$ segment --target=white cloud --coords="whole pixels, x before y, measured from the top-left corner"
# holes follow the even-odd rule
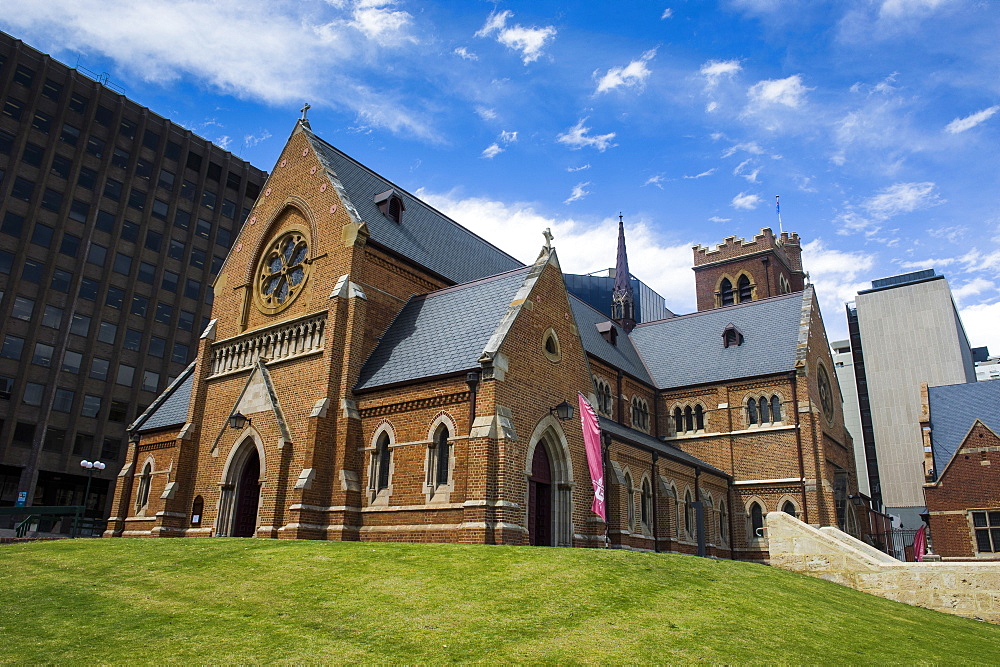
[[[672,17],[673,15],[673,10],[670,8],[666,8],[661,15],[661,20],[664,20]]]
[[[712,222],[720,223],[724,223],[729,222],[733,219],[729,218],[724,218],[717,216],[711,216],[708,220]]]
[[[870,288],[869,276],[875,265],[876,258],[874,254],[859,252],[849,252],[827,247],[823,240],[817,239],[802,245],[802,262],[809,272],[811,281],[816,287],[816,292],[824,318],[824,323],[831,341],[848,338],[844,311],[844,304],[854,299],[859,290]]]
[[[488,37],[495,33],[497,41],[510,49],[520,52],[523,64],[527,64],[536,60],[542,55],[542,50],[547,41],[555,37],[558,31],[552,26],[527,28],[518,24],[508,27],[507,20],[514,15],[510,10],[491,13],[483,27],[474,34],[478,37]]]
[[[646,64],[656,56],[656,49],[652,49],[643,53],[639,59],[632,61],[624,67],[613,67],[599,80],[595,94],[603,93],[620,87],[633,88],[641,88],[651,73]]]
[[[685,175],[683,178],[688,179],[698,179],[712,175],[712,174],[718,169],[714,167],[707,170],[696,175],[692,176]]]
[[[971,297],[979,295],[985,292],[995,295],[997,292],[997,285],[993,282],[981,277],[977,277],[961,285],[956,286],[952,284],[952,294],[958,304],[963,304]]]
[[[586,187],[592,184],[589,182],[582,182],[573,187],[571,195],[564,202],[564,204],[569,204],[580,199],[581,199],[590,194]]]
[[[700,74],[705,77],[709,86],[715,86],[723,76],[732,76],[741,71],[742,67],[739,60],[729,60],[725,61],[711,60],[703,64],[699,71]]]
[[[752,105],[757,107],[774,106],[784,106],[795,109],[800,107],[803,103],[807,92],[812,89],[803,85],[801,75],[795,74],[784,79],[764,80],[759,82],[748,88],[748,95]]]
[[[650,185],[654,185],[658,188],[662,190],[663,188],[662,183],[664,180],[664,176],[660,174],[651,176],[644,182],[643,187]]]
[[[499,136],[498,140],[486,148],[482,153],[482,158],[491,159],[500,153],[504,151],[506,146],[517,141],[517,131],[502,131]]]
[[[216,145],[225,150],[229,150],[231,143],[231,137],[227,135],[223,135],[215,139],[214,142]]]
[[[749,182],[752,183],[759,183],[758,178],[757,178],[761,168],[759,166],[755,166],[753,158],[748,158],[735,167],[733,171],[733,175],[741,176]]]
[[[456,47],[453,52],[457,55],[466,60],[477,61],[479,57],[474,53],[469,51],[464,47]]]
[[[568,167],[565,169],[569,172],[576,172],[585,170],[591,168],[591,166],[588,162],[587,164],[577,167]]]
[[[188,78],[213,91],[277,106],[299,105],[306,99],[315,107],[326,105],[355,113],[362,122],[403,134],[437,140],[429,118],[411,109],[390,90],[369,85],[375,71],[382,73],[380,58],[398,46],[413,44],[411,15],[394,8],[392,2],[343,2],[336,4],[304,2],[276,4],[266,0],[219,0],[212,2],[160,0],[53,0],[41,3],[30,0],[8,0],[4,4],[5,24],[36,40],[60,45],[60,54],[100,54],[112,61],[123,75],[162,85]]]
[[[252,148],[272,137],[271,133],[267,130],[263,130],[260,135],[249,134],[244,136],[243,146],[247,148]]]
[[[414,193],[426,202],[523,262],[533,262],[544,244],[543,229],[551,228],[562,268],[567,273],[583,274],[613,266],[615,261],[614,251],[617,241],[617,216],[604,219],[597,223],[587,223],[574,218],[545,216],[526,203],[508,203],[482,198],[458,198],[453,193],[435,194],[421,189]],[[666,298],[669,307],[676,312],[689,312],[695,309],[694,283],[690,274],[692,241],[687,240],[676,245],[664,245],[655,232],[657,224],[641,219],[625,226],[630,268],[633,274]]]
[[[476,107],[476,113],[484,120],[494,120],[499,116],[494,109],[480,106]]]
[[[714,101],[710,101],[706,106],[706,112],[711,113],[715,111],[719,108],[719,104]]]
[[[945,202],[934,191],[935,185],[932,181],[918,183],[897,183],[884,189],[877,194],[864,201],[861,206],[875,219],[881,221],[901,214],[936,206]]]
[[[572,149],[576,150],[586,147],[592,147],[601,152],[617,145],[611,142],[617,134],[613,133],[606,133],[608,134],[589,136],[591,128],[583,126],[587,119],[582,117],[576,125],[565,132],[557,136],[557,141],[568,146]]]
[[[945,131],[951,134],[957,134],[970,129],[986,121],[1000,110],[1000,105],[995,105],[963,118],[957,118],[952,121],[946,126]]]
[[[879,10],[879,14],[880,18],[896,18],[910,16],[923,16],[932,13],[940,7],[948,3],[950,0],[884,0]]]
[[[731,204],[734,208],[746,210],[753,210],[763,202],[760,196],[756,194],[751,194],[741,192],[732,199]]]
[[[737,143],[724,151],[721,157],[727,158],[738,152],[744,152],[759,156],[765,152],[756,142],[746,142],[744,143]]]
[[[996,355],[1000,348],[1000,327],[996,326],[1000,319],[1000,300],[999,302],[974,304],[960,309],[960,315],[970,343],[972,347],[989,346],[991,354]]]

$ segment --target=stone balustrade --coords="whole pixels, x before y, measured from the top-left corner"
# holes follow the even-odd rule
[[[271,362],[295,358],[322,351],[324,345],[326,313],[311,315],[280,323],[264,329],[254,331],[213,344],[211,352],[211,377],[249,369],[261,358]]]

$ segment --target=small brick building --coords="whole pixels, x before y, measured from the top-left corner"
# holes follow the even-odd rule
[[[317,137],[305,121],[299,121],[216,281],[213,320],[202,336],[197,359],[133,426],[128,460],[120,475],[108,536],[246,536],[322,539],[604,546],[754,559],[766,558],[766,537],[757,534],[767,512],[782,508],[813,523],[851,527],[852,455],[819,310],[811,286],[769,298],[739,299],[739,304],[635,326],[625,293],[615,293],[616,322],[567,293],[556,251],[547,240],[534,263],[527,267]],[[560,420],[557,405],[575,402],[582,392],[600,414],[607,484],[608,524],[589,511],[593,499],[579,419]]]
[[[1000,381],[988,381],[933,387],[922,386],[923,408],[921,427],[924,440],[926,482],[924,489],[931,542],[934,551],[945,560],[1000,560],[1000,431]]]

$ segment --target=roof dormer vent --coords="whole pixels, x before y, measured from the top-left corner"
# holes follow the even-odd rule
[[[598,331],[607,342],[614,346],[617,344],[617,329],[612,321],[608,321],[598,323],[595,325]]]
[[[393,189],[375,195],[373,201],[378,207],[381,213],[388,219],[398,224],[401,223],[402,212],[406,209],[402,197]]]
[[[722,334],[723,342],[725,348],[740,346],[744,341],[744,336],[734,324],[730,323],[725,328]]]

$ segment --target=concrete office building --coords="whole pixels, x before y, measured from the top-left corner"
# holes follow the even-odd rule
[[[859,406],[859,400],[857,384],[851,348],[849,339],[831,343],[833,359],[838,382],[842,394],[845,426],[853,439],[853,445],[859,491],[866,496],[871,496],[871,490],[869,482]]]
[[[0,505],[12,506],[23,493],[27,505],[82,504],[87,477],[79,465],[82,458],[106,462],[106,471],[94,471],[87,515],[107,517],[106,506],[125,451],[126,428],[193,358],[214,297],[211,284],[267,174],[121,95],[103,76],[87,76],[58,62],[6,34],[0,33],[0,336]]]
[[[615,268],[610,268],[605,271],[582,275],[574,274],[563,274],[568,291],[597,310],[611,317],[612,313],[611,304],[616,272]],[[630,282],[634,296],[634,317],[637,323],[645,323],[665,319],[676,315],[666,307],[665,298],[636,277],[631,277]]]
[[[871,288],[858,293],[855,302],[847,306],[852,358],[858,393],[859,413],[871,494],[887,513],[899,516],[905,528],[917,528],[921,523],[919,515],[924,509],[923,445],[919,422],[921,413],[921,382],[933,386],[975,382],[975,373],[970,346],[946,279],[931,269],[874,280]]]

